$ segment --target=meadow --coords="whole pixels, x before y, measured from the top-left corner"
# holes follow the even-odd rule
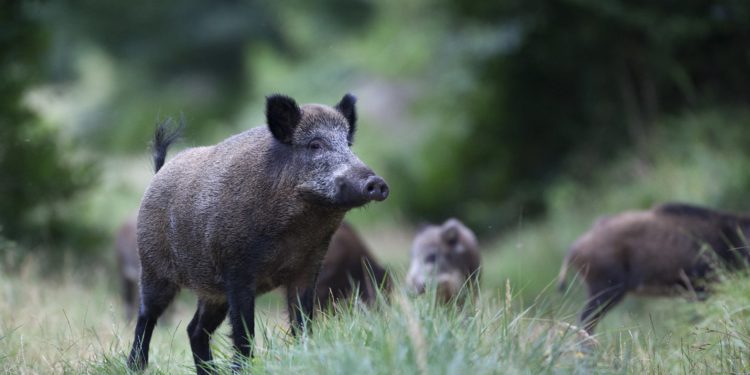
[[[568,245],[600,215],[668,200],[703,202],[727,208],[727,202],[741,202],[746,190],[741,171],[749,167],[742,148],[747,134],[720,132],[723,121],[745,121],[743,115],[725,116],[707,112],[671,119],[680,123],[680,132],[654,132],[654,143],[661,146],[648,150],[648,157],[624,153],[602,172],[596,183],[584,186],[572,181],[558,181],[545,192],[551,210],[545,219],[528,221],[519,213],[518,225],[494,237],[481,237],[483,260],[480,297],[462,306],[434,304],[430,295],[413,298],[400,288],[370,310],[355,303],[336,307],[336,311],[318,315],[310,334],[297,339],[290,338],[279,294],[271,293],[258,300],[255,355],[244,370],[253,374],[303,373],[348,374],[481,374],[602,373],[607,374],[750,373],[750,279],[744,272],[722,275],[723,281],[706,302],[691,302],[677,298],[652,299],[629,297],[602,321],[595,336],[596,346],[583,341],[568,324],[575,324],[584,296],[580,282],[574,281],[565,293],[555,291],[556,273]],[[134,322],[125,319],[119,298],[117,276],[108,248],[101,248],[104,264],[64,256],[51,262],[41,252],[23,252],[16,243],[2,241],[0,249],[4,257],[0,271],[0,371],[9,374],[127,374],[125,360],[130,347]],[[195,300],[185,290],[175,303],[174,311],[156,327],[150,358],[149,374],[193,373],[193,365],[185,328],[193,312]],[[398,217],[371,219],[372,210],[364,209],[349,215],[377,256],[403,280],[413,228]],[[117,223],[111,212],[127,212],[123,202],[133,197],[129,189],[117,193],[124,173],[135,186],[150,178],[143,160],[125,160],[88,199],[89,204],[98,208],[88,220]],[[228,365],[232,353],[226,322],[212,340],[218,372],[231,373]]]
[[[465,374],[616,373],[620,374],[727,373],[745,373],[750,370],[747,346],[750,342],[749,308],[750,304],[750,280],[744,275],[728,275],[716,294],[704,303],[690,303],[676,299],[651,301],[638,308],[626,304],[607,317],[595,337],[598,343],[593,348],[570,327],[558,322],[574,322],[579,300],[571,295],[560,297],[547,295],[526,302],[508,281],[503,288],[483,288],[479,299],[463,306],[433,304],[430,295],[412,298],[398,291],[386,302],[381,300],[376,308],[368,309],[356,304],[338,306],[335,313],[320,314],[312,327],[312,333],[295,340],[288,335],[285,314],[279,307],[279,297],[270,295],[260,299],[256,327],[255,357],[245,370],[255,374],[298,373],[343,374]],[[79,272],[71,269],[52,279],[41,276],[33,261],[27,261],[13,276],[4,271],[0,280],[2,286],[0,352],[0,369],[6,374],[115,374],[128,373],[125,360],[132,338],[133,322],[125,321],[116,292],[115,280],[107,270]],[[173,312],[157,326],[152,346],[150,367],[147,373],[160,374],[193,373],[193,366],[185,328],[192,313],[192,299],[184,295],[177,302]],[[226,323],[216,334],[212,343],[220,373],[232,373],[228,366],[232,351]]]
[[[743,213],[750,210],[750,71],[748,2],[726,1],[643,2],[603,1],[486,1],[482,0],[222,2],[183,1],[178,4],[136,0],[125,2],[3,2],[0,34],[2,86],[0,93],[0,374],[124,374],[135,323],[124,318],[112,239],[120,224],[133,214],[153,172],[147,145],[155,123],[169,116],[186,118],[186,135],[172,150],[215,142],[264,122],[264,97],[284,92],[301,102],[334,103],[347,91],[358,96],[359,129],[352,150],[390,184],[389,199],[346,214],[373,252],[396,275],[397,289],[371,309],[352,303],[318,315],[309,334],[292,339],[280,295],[276,291],[257,299],[255,356],[242,371],[255,374],[733,374],[750,373],[750,277],[747,272],[725,273],[707,301],[629,296],[598,325],[594,343],[582,339],[575,327],[585,296],[581,283],[570,273],[569,290],[556,291],[557,273],[568,246],[599,217],[673,200]],[[456,215],[478,232],[483,261],[479,296],[464,305],[435,305],[431,294],[413,298],[402,289],[411,240],[421,220],[443,220]],[[195,371],[185,328],[195,309],[195,298],[184,290],[154,332],[148,374],[189,374]],[[226,321],[212,340],[218,373],[228,373],[232,351]]]

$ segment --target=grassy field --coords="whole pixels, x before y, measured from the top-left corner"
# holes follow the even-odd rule
[[[586,344],[568,324],[575,324],[584,299],[581,283],[575,281],[565,294],[555,292],[555,278],[567,246],[599,216],[631,208],[646,208],[657,202],[673,200],[699,203],[736,211],[748,210],[750,160],[745,156],[748,132],[720,133],[727,121],[745,121],[749,116],[726,116],[704,113],[673,120],[680,122],[679,131],[655,131],[651,140],[660,147],[644,154],[624,154],[599,174],[593,183],[581,184],[572,179],[557,181],[544,193],[551,209],[543,220],[527,221],[519,211],[518,226],[480,239],[483,253],[482,288],[478,300],[463,307],[434,305],[429,297],[409,298],[399,288],[388,302],[369,310],[357,305],[340,307],[336,314],[319,316],[309,336],[291,339],[278,294],[272,293],[259,299],[256,320],[256,355],[247,368],[252,373],[398,374],[583,373],[671,374],[676,373],[750,373],[750,278],[745,274],[725,275],[715,294],[705,302],[693,303],[680,299],[650,299],[629,297],[605,318],[598,328],[595,345]],[[14,244],[0,241],[0,340],[0,372],[10,374],[85,373],[126,374],[125,360],[131,343],[134,323],[124,319],[111,249],[102,247],[98,262],[89,264],[79,259],[51,263],[41,251],[20,258]],[[135,208],[133,202],[150,177],[149,162],[143,157],[132,160],[109,161],[104,183],[76,208],[82,220],[98,223],[112,230]],[[195,301],[188,291],[181,293],[170,316],[160,323],[154,334],[148,374],[193,373],[193,365],[185,328],[193,313]],[[401,278],[405,272],[413,229],[397,214],[364,208],[349,216],[376,254]],[[227,372],[232,352],[226,323],[212,341],[220,372]]]
[[[741,275],[729,275],[718,293],[705,303],[690,303],[677,299],[653,301],[641,314],[624,305],[608,317],[596,337],[598,344],[592,345],[564,322],[574,322],[578,302],[575,296],[544,296],[529,302],[523,301],[510,282],[500,288],[483,289],[477,300],[462,307],[434,305],[429,296],[411,299],[398,290],[389,301],[369,310],[357,305],[340,306],[335,313],[322,315],[314,322],[312,335],[293,340],[287,333],[285,314],[279,310],[277,297],[270,295],[259,301],[255,357],[247,369],[252,373],[398,374],[583,373],[747,373],[750,369],[750,315],[750,279]],[[133,323],[124,320],[111,273],[103,269],[67,272],[51,279],[42,277],[34,261],[27,261],[11,273],[4,269],[0,276],[0,369],[6,374],[67,373],[126,373],[125,359],[132,339]],[[174,311],[155,331],[149,374],[191,373],[193,369],[185,327],[192,313],[192,300],[185,295],[177,301]],[[212,342],[220,372],[230,373],[228,363],[232,352],[226,323]]]

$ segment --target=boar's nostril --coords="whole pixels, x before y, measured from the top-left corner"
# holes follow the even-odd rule
[[[371,200],[381,201],[386,199],[389,193],[389,189],[387,185],[383,179],[377,176],[371,176],[367,178],[365,185],[365,195]]]
[[[381,186],[381,194],[383,197],[383,199],[387,198],[389,193],[389,188],[387,184],[383,183]]]

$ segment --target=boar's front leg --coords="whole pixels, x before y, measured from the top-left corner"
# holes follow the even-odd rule
[[[580,321],[584,326],[584,328],[589,334],[593,334],[594,329],[603,316],[623,299],[627,291],[626,285],[624,279],[615,277],[610,279],[594,280],[588,282],[588,300],[586,306],[581,314]]]
[[[287,292],[287,306],[292,336],[297,336],[300,330],[309,331],[309,324],[312,320],[314,311],[315,289],[319,272],[319,267],[315,267],[306,274],[299,277],[293,282],[288,284],[286,288]]]
[[[229,307],[229,318],[232,329],[232,339],[237,355],[235,358],[235,365],[239,366],[243,360],[251,358],[254,333],[254,308],[256,293],[255,273],[249,267],[245,267],[241,264],[237,264],[234,271],[228,272],[226,277],[227,293],[227,300]]]

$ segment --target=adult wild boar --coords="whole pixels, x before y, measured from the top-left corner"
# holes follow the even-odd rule
[[[352,226],[346,222],[342,222],[341,226],[334,234],[331,240],[328,251],[323,261],[316,289],[316,295],[319,306],[324,308],[335,302],[349,298],[358,290],[360,300],[369,306],[377,299],[377,289],[381,288],[385,291],[390,290],[391,280],[385,269],[379,264]]]
[[[212,359],[208,339],[228,313],[237,360],[250,356],[254,333],[254,303],[257,296],[280,286],[286,287],[288,311],[293,335],[312,317],[316,279],[330,240],[348,210],[374,200],[383,201],[390,192],[385,182],[350,151],[356,128],[355,98],[347,93],[335,107],[313,104],[300,106],[291,98],[281,95],[267,97],[266,108],[267,126],[254,128],[229,138],[213,146],[186,149],[162,166],[167,148],[175,137],[162,126],[157,130],[154,141],[154,159],[157,172],[143,198],[137,223],[138,245],[141,263],[141,302],[129,364],[132,369],[142,369],[147,365],[149,344],[156,321],[181,287],[193,290],[198,296],[197,310],[187,329],[198,373],[208,372],[203,365]]]
[[[457,219],[452,218],[440,225],[429,225],[423,228],[415,237],[411,252],[411,262],[406,281],[409,288],[418,294],[424,293],[426,286],[434,283],[438,298],[445,302],[457,296],[464,286],[475,291],[478,284],[479,276],[480,256],[477,241],[474,233]]]
[[[562,265],[559,277],[559,286],[563,290],[568,267],[572,265],[582,276],[588,290],[588,301],[579,318],[586,330],[591,333],[602,316],[625,297],[629,291],[637,294],[669,296],[681,293],[695,296],[706,292],[707,283],[716,280],[715,270],[719,263],[731,268],[743,265],[748,259],[748,250],[744,238],[750,234],[750,217],[679,203],[668,203],[643,211],[630,211],[600,219],[572,245]]]
[[[138,256],[136,229],[136,216],[132,215],[120,227],[115,237],[115,249],[118,269],[120,273],[122,296],[126,317],[129,321],[134,316],[137,308],[139,298],[138,287],[138,281],[140,274],[140,264]]]

